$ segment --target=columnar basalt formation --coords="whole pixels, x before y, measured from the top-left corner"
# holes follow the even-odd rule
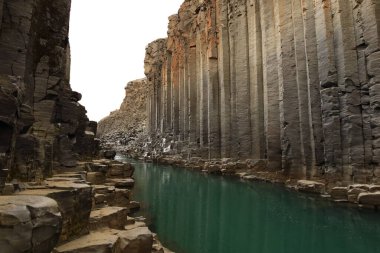
[[[206,159],[229,158],[244,160],[265,161],[267,171],[281,171],[286,175],[296,178],[326,177],[334,181],[351,182],[377,182],[380,178],[380,132],[379,113],[380,37],[379,32],[380,2],[372,0],[355,1],[331,0],[249,0],[187,0],[182,5],[177,15],[169,17],[168,41],[158,40],[148,45],[145,67],[150,92],[148,106],[150,131],[153,138],[170,137],[178,146],[176,151],[185,158],[201,156]]]
[[[23,180],[38,180],[51,173],[54,165],[61,166],[76,166],[77,155],[93,155],[96,151],[94,139],[96,132],[96,123],[90,122],[86,116],[86,109],[77,102],[82,98],[80,94],[71,90],[69,82],[70,76],[70,49],[68,39],[69,19],[71,0],[52,1],[44,0],[0,0],[0,192],[6,178],[15,178]]]
[[[148,87],[146,78],[128,82],[125,88],[125,97],[119,109],[114,111],[108,116],[99,121],[98,128],[98,136],[106,147],[108,143],[113,146],[118,142],[121,144],[125,144],[134,140],[141,134],[143,133],[147,123],[147,91]]]

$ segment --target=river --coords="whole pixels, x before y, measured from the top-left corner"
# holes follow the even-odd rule
[[[133,163],[136,169],[134,176],[137,182],[133,191],[133,198],[142,203],[142,209],[139,214],[147,217],[150,227],[167,247],[178,253],[380,253],[380,213],[368,210],[361,210],[337,205],[326,200],[288,190],[283,187],[267,183],[253,182],[244,182],[234,179],[202,174],[177,167],[160,165],[125,159],[119,157],[119,159]]]

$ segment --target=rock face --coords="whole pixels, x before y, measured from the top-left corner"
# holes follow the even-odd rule
[[[0,3],[0,169],[0,192],[6,178],[15,178],[25,180],[38,180],[51,173],[53,165],[74,166],[78,155],[93,155],[96,151],[96,143],[94,139],[96,132],[96,123],[88,121],[85,108],[78,103],[82,95],[71,90],[69,82],[70,76],[70,49],[68,39],[69,17],[71,1],[67,0],[50,1],[44,0],[27,0],[23,1],[3,0]]]
[[[380,181],[380,140],[379,101],[380,87],[379,18],[380,3],[372,0],[354,1],[330,0],[280,1],[266,0],[243,1],[239,0],[188,0],[183,3],[177,15],[170,16],[168,39],[156,41],[148,45],[145,62],[145,70],[148,81],[148,127],[152,136],[151,150],[161,154],[180,154],[183,158],[200,157],[207,159],[231,158],[241,160],[265,161],[267,171],[281,171],[293,178],[305,178],[324,177],[334,181],[367,183]]]
[[[142,134],[147,122],[147,81],[146,79],[139,79],[134,81],[129,82],[125,88],[126,96],[120,107],[120,109],[113,112],[107,117],[101,120],[98,125],[98,137],[105,141],[104,145],[106,148],[108,143],[111,144],[118,142],[121,144],[131,143],[134,141]]]
[[[29,252],[50,253],[58,241],[61,230],[62,218],[57,203],[53,200],[45,197],[31,196],[0,196],[0,248],[2,253]]]

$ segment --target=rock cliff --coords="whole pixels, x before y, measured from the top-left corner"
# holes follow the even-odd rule
[[[380,71],[380,37],[379,32],[380,2],[372,0],[353,1],[339,0],[301,0],[295,1],[277,0],[186,0],[180,8],[178,14],[170,17],[167,41],[158,40],[148,46],[145,67],[149,88],[148,125],[153,142],[150,149],[160,154],[178,154],[183,158],[200,157],[207,159],[231,158],[242,161],[264,162],[266,171],[276,171],[293,178],[324,178],[345,183],[359,183],[380,182],[380,125],[379,121]]]
[[[113,144],[128,144],[128,146],[119,145],[125,150],[132,146],[135,140],[143,133],[146,127],[147,117],[147,79],[140,79],[129,82],[125,88],[125,98],[118,110],[111,112],[111,114],[100,121],[98,125],[98,136],[102,141],[102,146],[116,146]]]
[[[0,0],[0,192],[6,179],[34,180],[38,181],[51,173],[53,166],[75,166],[78,155],[87,156],[93,155],[96,151],[96,143],[94,139],[96,132],[96,123],[88,121],[85,108],[77,102],[81,99],[81,94],[70,90],[70,48],[68,39],[69,17],[71,0],[50,1],[46,0]]]

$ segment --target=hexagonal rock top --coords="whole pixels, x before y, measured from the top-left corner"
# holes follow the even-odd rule
[[[24,196],[18,195],[16,196],[0,196],[0,248],[1,253],[30,252],[49,253],[58,242],[61,230],[62,218],[57,203],[52,199],[41,196]]]

